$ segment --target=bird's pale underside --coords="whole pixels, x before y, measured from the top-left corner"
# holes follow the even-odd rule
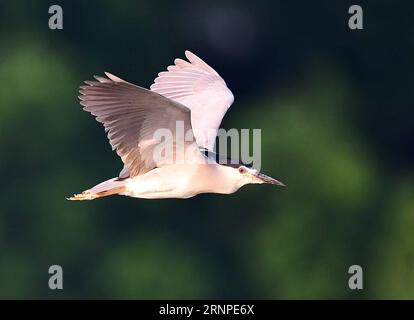
[[[251,183],[266,183],[284,185],[278,181],[242,164],[238,165],[223,165],[212,160],[203,150],[212,150],[221,121],[234,99],[233,95],[217,72],[193,53],[186,50],[185,54],[188,60],[176,59],[174,65],[167,67],[168,71],[160,72],[149,90],[127,82],[109,73],[105,73],[106,77],[95,76],[96,81],[85,81],[86,85],[80,87],[80,104],[103,124],[111,145],[123,161],[124,167],[118,177],[103,182],[92,188],[67,199],[71,200],[90,200],[101,197],[116,194],[140,198],[188,198],[201,193],[216,193],[229,194],[238,190],[241,186]],[[178,163],[175,149],[165,157],[154,157],[160,141],[153,138],[158,129],[168,129],[172,134],[173,146],[182,144],[186,155],[185,160]],[[195,139],[178,142],[177,123],[181,124],[185,132],[192,132]]]

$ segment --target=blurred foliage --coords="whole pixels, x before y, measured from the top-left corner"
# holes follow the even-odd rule
[[[364,31],[350,31],[347,26],[349,2],[215,1],[207,3],[155,1],[60,1],[64,11],[64,30],[52,31],[47,28],[49,1],[3,1],[0,5],[0,171],[2,179],[0,198],[0,298],[350,298],[414,298],[414,193],[413,172],[414,148],[412,75],[414,71],[413,6],[407,1],[359,2],[364,10]],[[110,71],[144,87],[177,56],[182,57],[185,49],[191,49],[213,66],[226,80],[237,99],[222,123],[225,128],[262,128],[262,170],[288,184],[286,189],[249,185],[233,195],[202,195],[186,200],[145,200],[122,197],[110,197],[91,202],[74,203],[66,201],[65,197],[116,175],[122,163],[110,149],[101,126],[78,107],[77,87],[92,75]],[[64,268],[64,290],[58,292],[47,289],[48,267],[57,263]],[[348,267],[359,263],[364,269],[364,291],[351,291],[348,287]]]

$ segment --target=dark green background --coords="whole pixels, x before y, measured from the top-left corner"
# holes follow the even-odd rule
[[[411,1],[216,1],[202,4],[195,1],[2,1],[0,7],[0,298],[381,298],[414,298],[414,120],[414,8]],[[90,202],[69,202],[64,198],[117,175],[123,164],[111,150],[101,126],[78,105],[78,86],[93,75],[109,71],[136,84],[148,87],[157,74],[178,57],[183,57],[185,48],[191,50],[208,62],[223,76],[237,99],[223,121],[223,128],[262,128],[262,170],[286,183],[287,189],[256,185],[245,187],[233,195],[202,195],[186,200],[146,200],[121,197],[109,197]],[[364,31],[351,31],[348,27],[348,7],[358,3],[364,8]],[[64,268],[64,291],[48,290],[48,267],[57,263]],[[355,263],[364,268],[364,291],[351,291],[348,287],[348,268]],[[64,12],[64,30],[48,29],[48,7],[60,3]]]

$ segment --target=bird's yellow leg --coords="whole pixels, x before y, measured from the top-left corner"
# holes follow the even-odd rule
[[[92,200],[99,197],[99,195],[92,193],[87,190],[79,194],[75,194],[74,196],[67,198],[67,200],[75,200],[79,201],[88,200]]]
[[[121,187],[111,188],[111,189],[99,192],[93,192],[89,190],[87,190],[79,194],[75,194],[75,195],[69,198],[66,199],[68,200],[80,200],[78,201],[87,200],[94,200],[94,199],[117,194],[123,193],[125,191],[125,187],[123,186],[119,186]]]

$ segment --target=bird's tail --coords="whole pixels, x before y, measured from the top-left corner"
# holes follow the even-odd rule
[[[75,194],[74,196],[67,198],[67,200],[94,200],[94,199],[111,195],[122,193],[125,191],[125,181],[118,178],[114,178],[103,182],[97,185],[90,189],[86,190],[79,194]]]

